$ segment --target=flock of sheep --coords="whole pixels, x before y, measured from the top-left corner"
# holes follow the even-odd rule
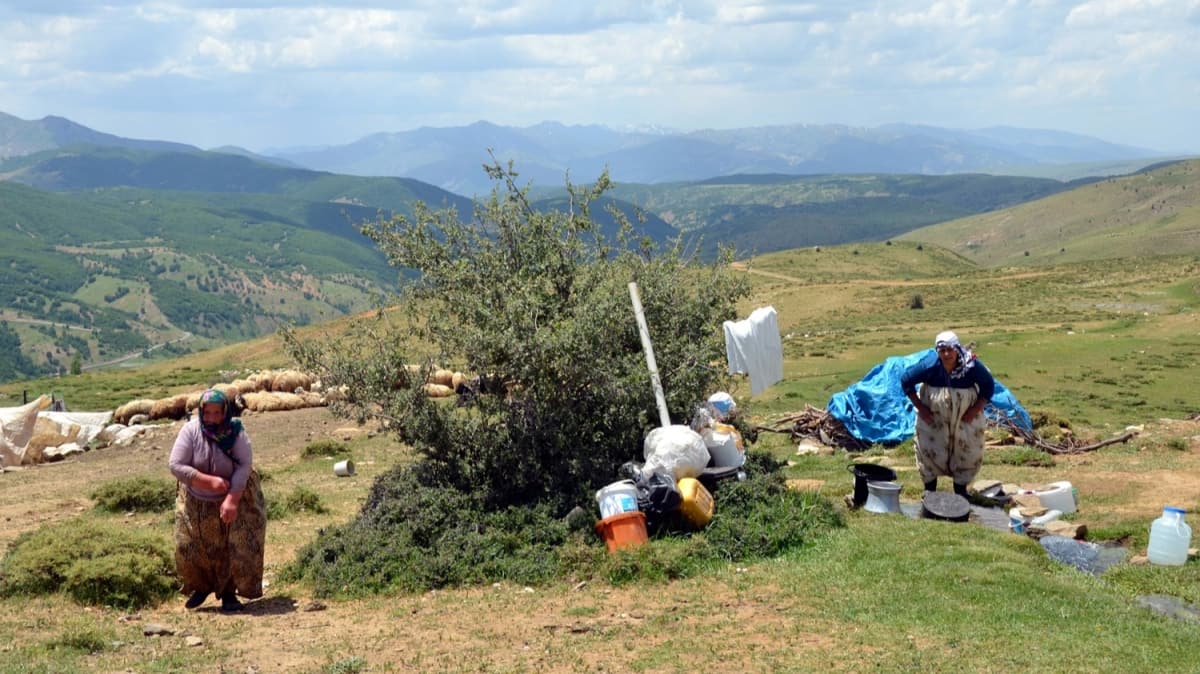
[[[319,381],[304,372],[289,369],[261,371],[226,383],[212,385],[247,410],[257,412],[289,410],[326,405],[339,392],[335,390],[323,390]],[[177,420],[187,418],[197,408],[203,390],[156,399],[135,399],[120,406],[114,411],[112,422],[129,425],[141,422],[160,420]],[[430,374],[424,386],[425,393],[431,397],[450,397],[467,379],[462,373],[436,368]]]

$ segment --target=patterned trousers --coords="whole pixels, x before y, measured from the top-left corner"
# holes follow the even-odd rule
[[[986,418],[982,412],[968,424],[961,421],[962,414],[977,401],[977,391],[973,388],[945,388],[922,385],[919,392],[920,399],[931,409],[934,419],[932,424],[927,424],[918,416],[916,423],[916,462],[923,482],[929,482],[943,475],[950,476],[955,483],[962,485],[970,483],[974,479],[982,464],[984,448]]]
[[[236,520],[227,526],[219,517],[220,502],[202,501],[191,496],[183,484],[178,485],[175,514],[175,555],[177,572],[183,584],[181,589],[186,595],[198,591],[212,592],[220,595],[233,591],[246,598],[261,598],[266,521],[266,510],[257,471],[253,471],[240,500]]]

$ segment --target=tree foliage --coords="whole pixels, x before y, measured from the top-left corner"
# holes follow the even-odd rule
[[[465,222],[454,209],[434,210],[418,204],[412,215],[381,218],[363,228],[396,267],[413,273],[389,310],[360,322],[350,334],[323,341],[301,341],[294,332],[284,332],[289,351],[303,366],[319,373],[327,386],[346,386],[346,397],[338,409],[359,418],[380,418],[419,452],[424,483],[476,494],[489,510],[539,503],[559,512],[589,501],[591,491],[615,479],[620,464],[641,457],[643,435],[659,421],[627,285],[638,284],[672,421],[684,424],[698,403],[724,382],[722,322],[735,317],[735,303],[747,294],[747,285],[729,270],[727,253],[711,264],[701,264],[678,240],[662,248],[634,235],[634,226],[620,213],[609,211],[620,224],[616,237],[604,238],[591,216],[590,205],[611,187],[607,174],[585,189],[570,185],[567,209],[543,213],[532,208],[511,166],[486,166],[497,186]],[[477,376],[469,404],[451,405],[426,397],[421,386],[437,365]]]

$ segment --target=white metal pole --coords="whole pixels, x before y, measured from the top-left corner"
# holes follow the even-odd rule
[[[660,417],[661,426],[666,427],[671,425],[669,414],[655,359],[647,325],[636,282],[629,282],[629,291],[638,325],[641,339]]]

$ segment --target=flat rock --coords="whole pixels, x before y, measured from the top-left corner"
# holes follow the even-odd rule
[[[175,634],[175,631],[171,628],[155,623],[146,623],[143,627],[143,635],[148,636],[170,636]]]
[[[1200,607],[1188,604],[1177,598],[1164,595],[1139,595],[1135,598],[1139,605],[1172,619],[1187,622],[1200,622]]]
[[[195,636],[189,636],[185,638],[185,644],[190,647],[199,647],[204,645],[204,641],[201,637]]]

